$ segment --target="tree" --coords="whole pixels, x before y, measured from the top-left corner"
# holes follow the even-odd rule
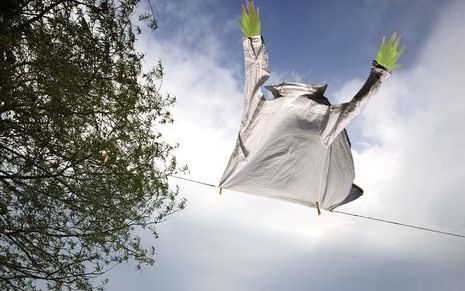
[[[182,170],[177,164],[173,152],[174,146],[165,142],[159,130],[163,124],[173,122],[169,111],[175,100],[173,96],[159,93],[159,85],[164,73],[161,63],[148,71],[142,71],[143,55],[135,51],[134,44],[144,22],[156,30],[157,24],[153,16],[141,15],[137,21],[133,15],[139,0],[2,0],[0,20],[0,290],[36,290],[45,285],[52,290],[70,289],[89,290],[94,288],[94,279],[116,264],[129,260],[137,262],[137,266],[154,264],[154,248],[144,245],[137,231],[144,228],[157,238],[156,226],[170,214],[184,208],[185,201],[177,197],[178,190],[168,188],[167,176]]]

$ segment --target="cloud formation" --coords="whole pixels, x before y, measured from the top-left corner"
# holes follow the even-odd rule
[[[155,269],[145,268],[143,274],[133,273],[130,267],[119,267],[112,272],[109,290],[154,290],[345,290],[461,290],[465,284],[465,248],[462,240],[326,213],[317,217],[314,209],[229,191],[219,197],[217,190],[174,180],[189,199],[188,208],[161,226],[158,247],[158,262]],[[464,4],[462,0],[444,10],[434,31],[422,50],[415,66],[396,72],[371,101],[361,117],[352,126],[357,181],[367,193],[356,201],[344,207],[345,210],[458,232],[465,233],[463,182],[465,178],[465,144],[462,127],[465,122],[465,86],[463,70],[465,60],[461,55],[465,50]],[[223,46],[217,35],[235,23],[233,19],[216,29],[207,18],[201,29],[186,34],[192,27],[185,26],[178,28],[184,33],[161,40],[148,38],[140,43],[141,49],[147,52],[147,59],[155,60],[161,56],[167,68],[164,90],[179,97],[175,112],[176,123],[165,130],[166,137],[180,143],[179,158],[190,164],[192,178],[213,183],[217,182],[233,147],[241,115],[242,97],[241,64],[224,63]],[[338,101],[346,100],[356,92],[364,80],[359,79],[346,82],[335,96]],[[194,3],[183,1],[165,8],[175,13],[183,5],[182,17],[189,17],[199,9]],[[190,44],[195,39],[208,45],[208,50],[192,50]],[[284,77],[290,73],[272,72]]]
[[[358,176],[362,182],[366,176],[372,181],[365,181],[371,185],[368,192],[379,198],[370,206],[383,209],[383,214],[393,213],[408,220],[457,231],[465,232],[465,220],[459,218],[465,205],[461,184],[465,177],[464,165],[465,161],[465,140],[462,127],[465,122],[465,86],[462,69],[465,64],[465,59],[460,55],[465,49],[465,26],[460,24],[465,7],[464,3],[457,3],[443,12],[435,30],[426,44],[415,66],[406,71],[395,72],[394,76],[368,106],[359,125],[363,140],[372,142],[357,152],[357,158],[361,171]]]

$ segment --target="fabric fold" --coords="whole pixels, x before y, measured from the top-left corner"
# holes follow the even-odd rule
[[[244,111],[236,144],[219,184],[220,188],[294,202],[313,207],[318,203],[322,209],[330,210],[355,200],[363,194],[363,190],[353,183],[355,174],[350,142],[345,128],[355,117],[359,115],[372,95],[376,93],[381,83],[390,76],[390,72],[374,61],[367,81],[352,99],[345,103],[332,105],[324,95],[327,84],[284,83],[264,87],[272,92],[274,98],[269,100],[264,98],[261,90],[269,76],[268,57],[267,49],[261,36],[243,39],[245,72]]]

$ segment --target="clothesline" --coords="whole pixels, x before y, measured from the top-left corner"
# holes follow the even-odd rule
[[[342,211],[337,210],[333,210],[332,213],[336,213],[344,215],[367,219],[369,220],[386,223],[405,227],[409,228],[436,233],[446,235],[452,236],[460,238],[465,238],[465,235],[449,232],[434,229],[430,228],[412,225],[395,221],[377,218],[369,216]],[[196,180],[178,176],[172,175],[170,177],[183,180],[194,183],[210,187],[217,188],[215,185]]]

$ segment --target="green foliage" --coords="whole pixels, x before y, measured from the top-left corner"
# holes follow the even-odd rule
[[[242,13],[239,24],[242,32],[245,37],[249,37],[256,36],[261,34],[261,27],[259,11],[258,6],[256,9],[253,1],[247,1],[246,4],[241,4]]]
[[[377,62],[391,71],[401,65],[397,63],[397,61],[404,51],[405,47],[399,48],[400,40],[400,36],[396,32],[390,35],[388,42],[383,36],[383,38],[377,56],[376,60]]]
[[[171,123],[170,109],[176,98],[159,92],[159,85],[163,76],[162,62],[146,72],[142,70],[143,55],[135,51],[134,44],[141,30],[131,16],[140,0],[122,0],[115,2],[108,0],[6,0],[1,3],[0,26],[0,290],[37,290],[39,285],[47,285],[50,290],[74,289],[91,290],[94,279],[116,264],[130,260],[136,262],[138,266],[154,263],[154,247],[147,247],[140,239],[143,228],[157,238],[156,225],[169,215],[183,208],[185,201],[177,199],[178,190],[169,189],[167,176],[180,170],[173,153],[175,146],[166,143],[159,131],[162,124]],[[147,16],[141,16],[151,27],[156,28],[156,21]]]

